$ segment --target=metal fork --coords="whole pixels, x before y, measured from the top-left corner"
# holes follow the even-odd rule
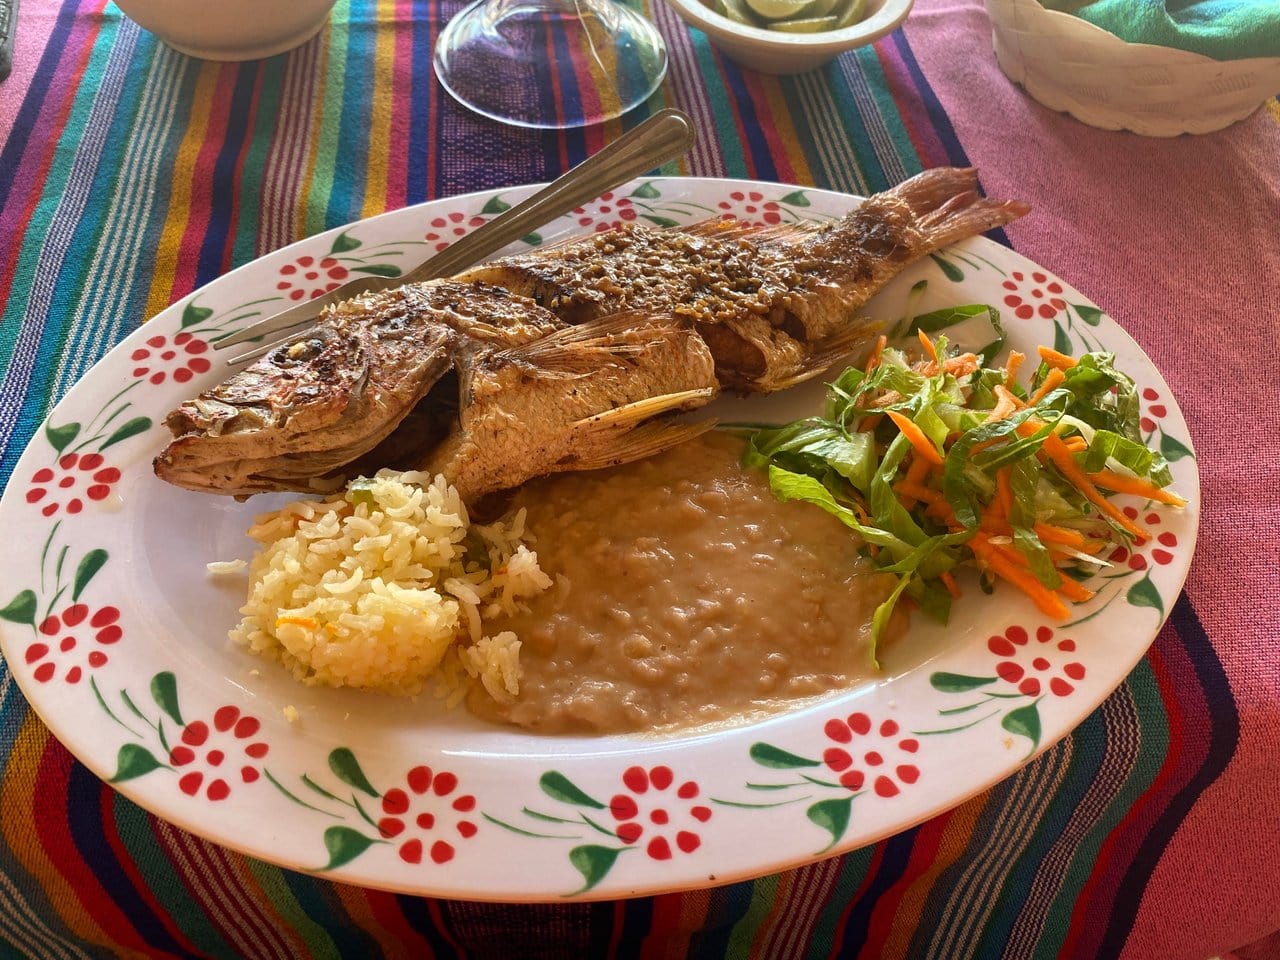
[[[692,144],[695,136],[690,117],[677,109],[665,109],[607,146],[553,182],[405,274],[394,278],[370,276],[354,279],[320,297],[292,307],[216,341],[214,350],[256,340],[314,322],[325,307],[364,294],[407,284],[454,275],[551,220],[666,161],[684,154]],[[234,365],[257,358],[298,335],[294,332],[231,358],[227,364]]]

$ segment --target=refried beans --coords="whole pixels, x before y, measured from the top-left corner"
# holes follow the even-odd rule
[[[740,466],[742,439],[715,431],[646,460],[589,474],[564,474],[529,483],[516,497],[515,506],[524,506],[541,568],[560,582],[530,602],[530,610],[498,624],[520,636],[523,677],[515,702],[501,704],[474,690],[467,703],[477,715],[545,732],[635,732],[713,723],[840,688],[873,672],[868,650],[872,613],[894,586],[894,577],[875,573],[858,554],[859,540],[837,520],[810,504],[777,501],[764,472]]]

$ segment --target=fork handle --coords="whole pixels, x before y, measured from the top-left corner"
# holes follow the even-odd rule
[[[694,133],[690,118],[681,111],[669,108],[661,111],[534,194],[511,207],[476,231],[462,238],[399,279],[397,283],[409,283],[451,276],[472,265],[565,212],[594,199],[611,187],[623,183],[672,158],[684,154],[692,145]]]

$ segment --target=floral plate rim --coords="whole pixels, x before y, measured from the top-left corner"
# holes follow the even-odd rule
[[[265,255],[194,292],[127,337],[67,392],[25,450],[0,503],[0,515],[30,533],[0,566],[21,589],[0,610],[0,645],[24,695],[53,732],[92,771],[139,805],[176,825],[251,856],[331,879],[418,894],[501,900],[598,899],[708,886],[771,873],[875,842],[951,808],[1012,774],[1067,734],[1122,682],[1146,651],[1182,587],[1194,548],[1199,505],[1198,470],[1185,423],[1167,385],[1133,340],[1095,305],[1042,268],[985,238],[975,238],[914,266],[879,296],[900,303],[911,280],[928,277],[933,297],[948,284],[993,294],[1012,317],[1052,333],[1055,347],[1105,343],[1141,366],[1145,428],[1172,457],[1178,489],[1192,502],[1182,515],[1154,509],[1162,539],[1117,559],[1117,574],[1084,616],[1059,633],[1011,597],[981,609],[999,622],[889,678],[729,730],[661,739],[555,740],[460,733],[463,751],[414,743],[417,755],[397,763],[360,741],[315,743],[279,716],[279,686],[242,675],[207,682],[144,617],[137,596],[108,590],[148,560],[138,528],[170,502],[133,516],[134,483],[166,500],[148,468],[164,434],[158,416],[216,376],[207,342],[269,311],[265,303],[312,296],[355,272],[391,276],[536,187],[478,191],[384,214],[331,230]],[[565,233],[636,219],[663,226],[723,213],[772,224],[839,214],[858,198],[823,190],[743,180],[652,177],[636,180],[541,231]],[[1142,619],[1111,662],[1086,656],[1087,640],[1119,615]],[[244,837],[246,817],[280,814],[264,836]],[[770,839],[754,846],[736,842],[745,830]],[[977,753],[934,748],[940,736]],[[121,677],[138,656],[147,668]],[[175,612],[154,597],[171,627]],[[936,788],[959,773],[962,787]],[[254,286],[254,300],[232,292]],[[511,781],[495,768],[510,762]]]

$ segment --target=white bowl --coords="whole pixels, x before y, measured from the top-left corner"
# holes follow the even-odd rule
[[[1280,57],[1219,61],[1187,51],[1154,45],[1130,43],[1078,17],[1044,8],[1037,0],[984,0],[992,23],[994,53],[1003,72],[1037,101],[1092,126],[1159,137],[1213,132],[1250,115],[1280,91]]]
[[[731,60],[764,73],[784,75],[801,73],[817,68],[845,51],[868,44],[891,32],[906,19],[914,0],[867,0],[867,14],[861,22],[842,29],[810,34],[787,34],[740,24],[717,13],[699,0],[666,0],[687,23],[705,32],[714,44]]]
[[[117,4],[128,17],[179,52],[207,60],[240,61],[269,57],[302,44],[320,31],[327,21],[335,0],[117,0]]]

